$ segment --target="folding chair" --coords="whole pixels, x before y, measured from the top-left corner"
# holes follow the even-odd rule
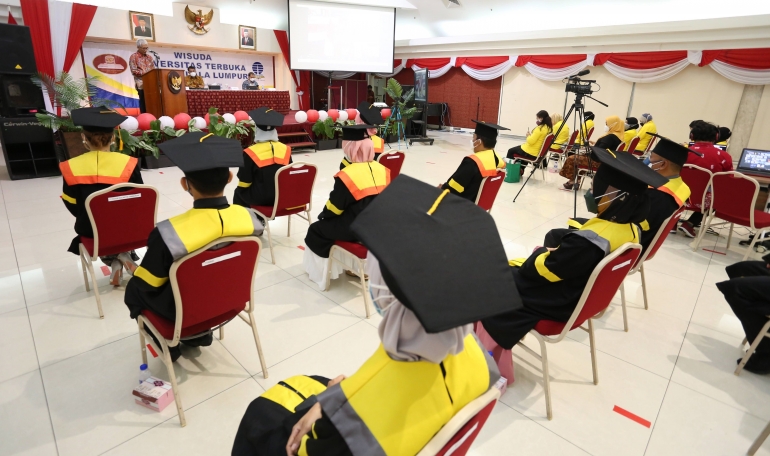
[[[625,151],[625,143],[621,142],[621,144],[617,147],[616,151]]]
[[[570,135],[568,142],[565,144],[553,143],[549,151],[549,155],[548,159],[549,161],[554,158],[556,158],[561,166],[566,158],[566,153],[572,150],[578,135],[579,131],[575,129]],[[557,146],[557,149],[554,149],[554,146]]]
[[[505,176],[505,172],[501,170],[498,170],[495,176],[484,177],[481,182],[478,194],[475,203],[490,214],[492,206],[493,205],[502,183]]]
[[[500,396],[500,391],[493,386],[486,393],[467,404],[447,423],[440,430],[416,456],[462,456],[466,455],[494,408]]]
[[[390,176],[391,180],[395,179],[400,173],[403,163],[405,159],[405,154],[400,151],[393,151],[381,154],[377,161],[391,171]]]
[[[269,221],[275,220],[276,217],[288,216],[288,224],[287,237],[290,236],[291,224],[291,215],[297,215],[310,223],[310,212],[312,204],[312,192],[317,171],[317,167],[312,164],[300,162],[281,167],[275,174],[275,201],[273,206],[250,206],[258,215],[265,220],[272,263],[275,264],[275,259]],[[305,216],[300,215],[304,212]]]
[[[523,162],[525,167],[527,163],[531,164],[534,166],[541,166],[543,161],[547,156],[554,138],[554,134],[549,133],[545,138],[540,151],[538,155],[534,160],[520,157],[520,156],[515,157],[516,160]],[[543,178],[545,181],[545,170],[541,167]]]
[[[165,364],[172,387],[181,426],[186,426],[186,421],[169,347],[179,346],[180,341],[200,337],[219,327],[219,340],[224,338],[223,326],[238,316],[251,326],[264,378],[268,375],[254,316],[254,283],[261,246],[260,240],[253,236],[220,238],[174,262],[170,271],[169,278],[175,301],[176,317],[174,322],[145,309],[137,319],[143,363],[147,363],[146,343],[150,343]],[[150,332],[156,337],[160,346],[153,341]]]
[[[758,346],[765,337],[770,337],[770,316],[767,316],[768,320],[764,326],[755,339],[751,344],[748,350],[738,365],[734,373],[737,377],[739,375],[749,360],[756,350]],[[747,343],[748,343],[748,339],[744,338],[741,347]]]
[[[334,257],[335,252],[339,252],[353,257],[357,265],[357,269],[356,273],[360,279],[366,315],[366,319],[370,319],[370,307],[368,301],[369,292],[366,285],[365,262],[368,253],[368,249],[360,243],[343,241],[336,241],[330,251],[329,255],[326,280],[324,291],[328,290],[330,285],[332,268],[333,262],[336,261],[342,264],[342,262]]]
[[[86,291],[90,291],[88,275],[90,273],[100,319],[104,317],[97,281],[92,263],[101,256],[114,255],[145,247],[150,233],[155,226],[159,197],[159,191],[152,186],[127,183],[115,185],[93,193],[86,198],[85,205],[94,235],[94,238],[80,237],[79,249],[84,282]]]
[[[753,443],[747,453],[748,456],[754,456],[759,449],[770,434],[770,422],[768,424]]]
[[[640,271],[645,311],[648,309],[648,301],[646,287],[646,281],[643,267],[645,262],[652,259],[663,244],[670,231],[676,226],[685,208],[680,208],[662,223],[658,231],[646,251],[644,251],[628,273],[629,276],[634,274]],[[624,283],[620,286],[624,326],[624,331],[628,333],[628,325]]]
[[[680,173],[680,176],[690,189],[691,193],[690,198],[685,203],[684,209],[693,212],[702,212],[704,216],[702,222],[708,222],[711,214],[711,199],[713,196],[711,189],[711,182],[713,174],[711,171],[691,164],[685,164]],[[701,241],[707,230],[707,223],[702,223],[692,250],[696,251]]]
[[[726,250],[729,250],[734,224],[749,227],[755,234],[743,258],[745,262],[756,243],[770,227],[770,213],[754,209],[759,193],[759,184],[756,180],[741,173],[733,171],[714,173],[712,177],[712,210],[706,224],[702,224],[701,230],[705,232],[715,216],[730,224]]]
[[[598,373],[596,359],[596,352],[592,319],[601,317],[634,263],[639,258],[642,248],[640,244],[625,243],[601,261],[594,269],[575,309],[567,323],[548,320],[541,320],[530,333],[536,338],[540,345],[541,356],[521,342],[517,344],[529,353],[542,361],[543,376],[547,415],[548,419],[552,419],[552,412],[546,343],[557,343],[563,340],[569,331],[579,328],[589,333],[589,337],[593,374],[593,383],[598,385]],[[581,326],[587,320],[588,328]]]
[[[634,155],[639,157],[645,155],[642,153],[638,153],[636,149],[637,146],[641,139],[637,136],[635,136],[630,142],[626,150],[630,152]]]
[[[644,158],[648,157],[653,146],[657,139],[657,137],[652,137],[643,151],[640,154],[635,148],[639,141],[638,140],[636,144],[632,144],[634,145],[634,149],[628,149],[634,151],[634,155],[636,155],[642,158]],[[635,138],[639,138],[638,136]]]

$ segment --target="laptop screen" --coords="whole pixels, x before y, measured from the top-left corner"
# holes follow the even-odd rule
[[[766,150],[758,150],[745,148],[742,153],[738,167],[738,170],[746,171],[749,173],[765,174],[770,175],[770,151]]]

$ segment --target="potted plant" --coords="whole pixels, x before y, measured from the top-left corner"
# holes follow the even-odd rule
[[[209,107],[209,122],[208,131],[218,136],[235,139],[239,140],[244,148],[250,147],[253,143],[255,123],[250,119],[239,121],[233,124],[226,122],[221,115],[218,114],[218,108],[214,107]],[[193,126],[192,119],[189,125],[191,131],[201,131]]]
[[[63,149],[63,159],[73,158],[86,152],[85,147],[82,142],[81,135],[82,128],[74,125],[69,115],[72,110],[84,107],[104,106],[108,108],[123,107],[118,103],[112,100],[96,98],[95,77],[85,77],[81,79],[75,79],[66,72],[59,72],[55,78],[40,72],[31,79],[39,87],[44,88],[49,95],[53,97],[53,109],[62,114],[60,115],[50,112],[36,113],[36,119],[44,126],[53,130],[57,146]]]
[[[327,117],[327,119],[323,121],[319,120],[313,125],[312,130],[316,137],[316,144],[317,142],[316,150],[328,150],[338,148],[338,142],[335,137],[336,133],[334,125],[334,121],[331,117]]]
[[[351,126],[355,125],[355,120],[351,120],[341,121],[337,120],[333,125],[333,129],[337,138],[337,148],[342,148],[342,126]]]
[[[157,145],[169,139],[181,136],[187,132],[183,129],[177,130],[168,127],[161,129],[160,121],[156,120],[150,123],[150,129],[143,131],[129,131],[121,129],[115,131],[116,139],[113,151],[124,153],[141,159],[143,167],[147,169],[154,169],[175,166],[165,155],[161,154]]]
[[[392,78],[387,81],[385,90],[388,95],[393,101],[391,108],[391,115],[386,122],[381,128],[387,142],[395,142],[399,140],[399,134],[403,135],[401,139],[405,139],[406,125],[407,120],[413,117],[416,111],[416,107],[407,108],[407,104],[414,98],[414,88],[404,95],[402,85],[396,80]],[[401,125],[401,133],[399,133],[399,125]],[[400,119],[396,118],[400,115]]]

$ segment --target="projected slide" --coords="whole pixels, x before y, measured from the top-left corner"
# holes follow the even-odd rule
[[[289,34],[291,66],[295,70],[314,70],[348,72],[370,72],[391,73],[393,68],[395,17],[395,9],[376,7],[319,2],[306,0],[289,0]]]

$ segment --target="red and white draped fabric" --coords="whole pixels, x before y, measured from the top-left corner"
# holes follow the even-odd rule
[[[518,59],[517,54],[505,57],[458,57],[456,60],[456,66],[461,68],[467,74],[474,79],[485,81],[495,79],[503,75],[511,68],[515,65]]]
[[[700,51],[661,51],[659,52],[617,53],[603,53],[597,54],[594,60],[594,65],[602,65],[612,74],[621,79],[631,82],[657,82],[670,78],[686,68],[689,64],[698,64],[700,60]]]
[[[593,55],[579,54],[574,55],[544,55],[540,56],[530,55],[519,56],[515,66],[522,66],[533,75],[539,79],[549,81],[560,81],[569,76],[578,73],[590,65],[593,65]]]
[[[407,59],[394,59],[393,65],[394,69],[392,73],[373,73],[377,76],[383,78],[389,78],[394,76],[398,74],[402,70],[406,67]]]
[[[411,67],[414,71],[427,68],[429,70],[428,77],[432,79],[440,77],[444,75],[453,67],[454,67],[457,59],[456,57],[449,58],[434,58],[412,59],[408,60],[406,65]]]
[[[702,51],[702,58],[699,63],[699,66],[709,65],[715,71],[721,75],[736,82],[752,85],[763,85],[770,84],[770,49],[766,48],[760,48],[758,49],[746,49]]]

